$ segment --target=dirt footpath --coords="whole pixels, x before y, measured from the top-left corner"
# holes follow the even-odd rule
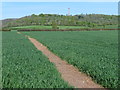
[[[36,39],[28,37],[28,38],[35,46],[35,47],[48,57],[48,58],[50,61],[50,62],[54,63],[57,69],[61,74],[62,78],[71,85],[75,87],[76,88],[103,88],[103,87],[99,85],[92,81],[92,79],[86,75],[78,71],[80,70],[77,69],[73,66],[67,63],[66,61],[62,60],[57,56],[47,49],[47,47],[46,47],[36,40]]]

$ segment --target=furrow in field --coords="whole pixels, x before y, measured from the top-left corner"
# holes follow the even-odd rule
[[[42,51],[43,55],[44,54],[49,58],[50,62],[54,63],[55,64],[57,69],[61,74],[63,79],[69,83],[71,85],[77,88],[103,88],[103,87],[99,85],[92,81],[92,79],[85,74],[82,73],[77,69],[73,66],[67,63],[66,61],[62,60],[57,56],[47,49],[47,47],[46,47],[35,39],[28,36],[28,38],[35,46],[38,50]]]

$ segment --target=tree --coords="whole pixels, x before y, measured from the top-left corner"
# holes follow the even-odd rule
[[[105,24],[103,24],[103,28],[105,29]]]
[[[41,25],[45,25],[46,20],[43,16],[41,19]]]
[[[52,21],[52,29],[59,29],[59,27],[57,27],[57,25],[55,21]]]
[[[38,15],[33,14],[30,16],[35,17]]]
[[[42,13],[38,15],[41,17],[44,17],[44,14]]]

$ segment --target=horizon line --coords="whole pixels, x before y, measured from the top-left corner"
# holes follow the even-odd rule
[[[35,13],[28,15],[20,17],[11,17],[0,19],[0,20],[11,19],[19,19],[24,17],[34,15],[32,14],[37,15],[44,14],[45,15],[49,14],[50,15],[61,15],[68,16],[68,15],[66,14],[52,14],[46,13],[34,14]],[[83,15],[88,15],[92,14],[93,16],[93,14],[98,15],[108,15],[113,16],[111,15],[118,16],[120,15],[116,14],[103,14],[91,13],[85,13],[87,14],[83,13],[82,13],[80,14],[70,14],[69,16],[71,16],[80,15],[84,14]]]

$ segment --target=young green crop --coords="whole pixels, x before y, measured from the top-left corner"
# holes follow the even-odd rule
[[[53,52],[60,57],[76,67],[81,71],[92,77],[95,81],[105,87],[110,88],[116,88],[118,84],[118,38],[117,31],[88,31],[74,32],[69,32],[65,31],[67,32],[25,32],[23,33],[29,35],[34,38],[35,38],[39,41],[45,45]]]
[[[106,25],[105,27],[101,26],[92,27],[82,26],[58,26],[60,30],[61,29],[88,29],[92,28],[99,29],[116,29],[119,27],[116,25]],[[12,31],[13,30],[17,30],[24,29],[28,29],[39,30],[48,29],[48,30],[52,29],[52,26],[42,26],[38,25],[35,25],[31,26],[24,26],[14,27],[10,27]]]
[[[37,50],[33,44],[26,38],[22,35],[18,34],[15,32],[3,32],[2,36],[2,61],[3,69],[2,67],[3,72],[2,76],[3,87],[6,88],[65,88],[72,87],[67,84],[67,83],[62,80],[60,75],[53,64],[50,62],[49,61],[41,52]]]

